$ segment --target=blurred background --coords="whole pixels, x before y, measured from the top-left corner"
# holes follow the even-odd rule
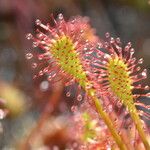
[[[144,62],[143,67],[148,69],[148,78],[145,82],[145,84],[150,85],[150,11],[150,0],[73,0],[0,0],[0,109],[0,149],[4,150],[23,149],[29,149],[24,147],[24,140],[28,134],[36,124],[47,104],[49,104],[46,110],[51,116],[43,114],[44,118],[51,118],[54,123],[62,122],[68,114],[70,110],[70,106],[74,103],[68,100],[74,97],[66,98],[63,90],[62,83],[58,83],[55,88],[51,88],[51,87],[44,76],[34,81],[32,78],[35,72],[31,66],[31,62],[26,60],[25,54],[32,51],[32,47],[30,42],[26,40],[25,35],[30,32],[32,33],[35,29],[35,21],[37,18],[43,21],[44,23],[49,22],[51,12],[56,17],[58,13],[63,13],[65,19],[68,19],[72,16],[80,15],[89,17],[92,27],[96,29],[96,34],[103,38],[104,38],[106,32],[110,32],[113,37],[120,37],[123,43],[132,42],[132,44],[135,49],[135,55],[139,58],[144,57]],[[44,142],[47,143],[51,137],[48,138],[46,134]],[[57,150],[56,143],[52,143],[54,150]],[[55,139],[65,135],[56,135]],[[61,143],[65,142],[63,137]],[[60,99],[59,106],[57,104]],[[6,116],[5,120],[1,120]]]

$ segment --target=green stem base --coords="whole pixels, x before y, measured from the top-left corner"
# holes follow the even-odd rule
[[[100,116],[104,121],[110,131],[112,135],[112,136],[120,149],[123,150],[127,150],[127,148],[123,141],[122,140],[120,136],[117,132],[108,114],[104,111],[102,106],[98,98],[97,98],[95,93],[96,93],[94,89],[89,89],[87,90],[86,88],[86,91],[88,94],[92,99],[95,105],[97,111]]]
[[[150,150],[150,146],[146,138],[146,135],[143,129],[142,124],[137,111],[135,106],[132,106],[132,111],[130,111],[131,118],[132,118],[136,126],[136,128],[138,131],[141,138],[141,140],[142,140],[146,150]]]

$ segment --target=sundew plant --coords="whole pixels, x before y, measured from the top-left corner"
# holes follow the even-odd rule
[[[134,50],[130,42],[125,47],[121,42],[120,38],[112,38],[109,33],[106,33],[105,39],[99,38],[95,35],[95,30],[90,26],[87,18],[78,16],[66,21],[61,13],[56,20],[52,15],[53,23],[43,24],[40,20],[36,20],[37,29],[34,36],[30,33],[26,36],[28,40],[32,40],[33,47],[35,50],[26,54],[26,59],[30,59],[33,57],[37,57],[39,61],[38,63],[33,63],[32,68],[40,68],[40,71],[34,75],[34,79],[38,78],[43,75],[47,76],[47,80],[52,84],[62,80],[65,86],[71,88],[75,83],[78,84],[78,90],[84,92],[84,97],[79,91],[76,97],[78,101],[84,100],[81,107],[85,109],[80,110],[80,105],[77,111],[75,104],[71,109],[74,113],[81,113],[80,117],[82,118],[80,124],[82,124],[82,138],[84,142],[83,146],[78,147],[78,149],[88,149],[92,150],[111,149],[118,149],[122,150],[139,149],[139,147],[144,150],[150,150],[149,133],[148,128],[142,118],[150,119],[150,115],[148,112],[149,106],[145,106],[142,102],[138,102],[140,97],[149,97],[150,95],[148,85],[141,85],[139,82],[147,77],[146,70],[142,70],[140,66],[143,62],[142,58],[138,60],[134,56]],[[143,94],[134,93],[134,89],[143,91]],[[139,110],[135,106],[139,106],[145,109],[145,111]],[[68,90],[65,96],[70,96],[71,94],[70,90]],[[129,129],[135,128],[134,133]],[[92,123],[96,119],[97,119],[97,123]],[[75,131],[81,133],[81,129]],[[42,69],[41,66],[45,66]]]

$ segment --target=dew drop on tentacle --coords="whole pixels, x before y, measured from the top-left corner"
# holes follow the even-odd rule
[[[106,38],[109,38],[110,37],[110,33],[108,31],[105,35]]]
[[[119,108],[123,105],[122,104],[119,100],[117,103],[118,108]]]
[[[84,33],[84,30],[80,30],[80,33]]]
[[[43,81],[40,83],[40,87],[41,91],[46,91],[49,87],[49,82],[47,81]]]
[[[141,74],[145,79],[147,76],[147,70],[145,68]]]
[[[97,45],[97,49],[101,49],[103,46],[103,44],[99,42]]]
[[[42,60],[44,58],[43,54],[39,55],[38,56],[38,60]]]
[[[143,58],[142,58],[138,60],[138,64],[142,64],[143,62]]]
[[[147,93],[146,95],[149,99],[150,97],[150,93]]]
[[[33,54],[31,53],[27,53],[26,55],[26,59],[31,59],[33,56]]]
[[[122,48],[120,47],[119,46],[118,51],[121,55],[122,53]]]
[[[31,67],[34,69],[37,67],[37,63],[32,63]]]
[[[111,36],[110,42],[111,44],[115,43],[115,39],[112,37]]]
[[[131,48],[130,51],[131,57],[133,55],[135,51],[134,48]]]
[[[131,42],[128,42],[127,45],[130,49],[132,45]]]
[[[135,63],[136,59],[137,58],[133,58],[131,59],[130,60],[131,65],[132,64]]]
[[[33,35],[30,33],[26,34],[27,41],[28,40],[29,40],[33,38]]]
[[[82,95],[80,93],[77,97],[77,100],[80,101],[82,100]]]
[[[84,47],[83,50],[86,51],[89,49],[86,47]]]
[[[50,74],[47,79],[48,81],[52,81],[53,78]]]
[[[58,18],[59,20],[63,20],[63,16],[60,12],[60,14],[58,14]]]
[[[32,45],[33,48],[35,48],[40,44],[37,42],[33,42]]]
[[[139,65],[136,69],[136,71],[140,71],[141,69],[141,67]]]
[[[39,76],[42,76],[44,74],[42,70],[40,71],[39,72]]]
[[[107,108],[109,113],[110,113],[114,110],[113,109],[112,105],[109,105],[108,108]]]
[[[37,75],[35,75],[34,74],[33,79],[36,79],[37,77]]]
[[[43,69],[43,72],[46,73],[50,70],[47,69],[49,68],[47,67]]]
[[[86,87],[85,87],[87,90],[92,88],[94,86],[91,84],[86,84]]]
[[[108,48],[109,45],[108,42],[105,42],[104,45],[105,48]]]
[[[71,96],[71,92],[69,91],[66,93],[66,97],[70,97]]]
[[[126,45],[124,50],[127,51],[131,48],[127,45]],[[131,50],[130,51],[131,53]]]
[[[35,21],[36,25],[41,25],[41,21],[38,19]]]
[[[74,105],[71,107],[71,111],[74,112],[76,112],[78,109],[78,107]]]
[[[150,88],[147,84],[144,88],[146,90],[150,90]]]
[[[116,37],[116,41],[119,45],[121,42],[121,41],[119,37],[117,39]]]

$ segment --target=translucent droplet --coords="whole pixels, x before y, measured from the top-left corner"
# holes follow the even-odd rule
[[[48,68],[44,68],[43,72],[47,73],[48,72]]]
[[[138,66],[136,69],[136,71],[140,71],[141,67]]]
[[[32,47],[33,45],[33,49],[34,48],[38,46],[38,43],[37,42],[33,42]]]
[[[77,110],[77,105],[76,107],[75,105],[71,107],[71,111],[74,112],[78,111]]]
[[[136,140],[131,140],[131,144],[134,145],[135,141]]]
[[[98,43],[97,48],[100,49],[103,47],[102,43]]]
[[[123,105],[122,104],[121,102],[118,102],[117,105],[119,108]]]
[[[149,90],[150,88],[148,85],[144,87],[145,90]]]
[[[37,33],[37,37],[40,38],[44,37],[42,33],[38,34]]]
[[[48,89],[49,85],[48,81],[42,81],[40,85],[40,89],[43,91],[46,91]]]
[[[110,55],[108,54],[104,54],[104,56],[103,56],[105,59],[110,58]]]
[[[85,51],[89,48],[86,47],[85,46],[83,50]]]
[[[108,111],[111,112],[113,111],[113,109],[112,105],[109,105],[108,107]]]
[[[136,58],[132,58],[131,60],[131,64],[133,64],[136,60]]]
[[[40,77],[41,76],[43,75],[43,71],[41,70],[39,73]]]
[[[35,21],[36,25],[41,25],[41,21],[38,19]]]
[[[108,31],[105,35],[106,38],[109,38],[110,37],[110,33]]]
[[[106,61],[102,61],[102,64],[107,64],[107,62]]]
[[[48,81],[51,81],[52,80],[52,76],[49,76],[48,79]]]
[[[147,75],[147,70],[145,68],[144,71],[141,73],[143,77],[146,77]]]
[[[37,63],[32,63],[31,67],[32,65],[32,68],[36,68],[37,67]]]
[[[33,79],[37,78],[37,75],[35,75],[34,74]]]
[[[86,87],[86,89],[88,89],[92,88],[92,84],[87,84]]]
[[[107,48],[109,44],[107,43],[109,42],[105,42],[104,45],[105,48]]]
[[[88,44],[89,41],[88,38],[85,42]]]
[[[138,60],[138,64],[142,64],[143,62],[143,58],[142,58]]]
[[[80,30],[80,33],[83,33],[84,31],[85,30]]]
[[[129,50],[129,46],[125,46],[125,51],[128,51]]]
[[[146,97],[150,97],[150,93],[145,94],[148,96]]]
[[[26,55],[26,59],[31,59],[33,56],[33,54],[31,53],[27,53]]]
[[[138,84],[137,87],[140,88],[143,86],[140,84]]]
[[[68,91],[66,94],[67,97],[70,97],[71,95],[70,91],[69,93]]]
[[[27,40],[33,39],[31,38],[33,37],[31,33],[28,33],[26,36]]]
[[[73,20],[72,19],[71,24],[74,24],[75,22],[75,20]]]
[[[58,16],[59,21],[60,20],[63,20],[63,15],[60,13]]]
[[[132,46],[131,42],[127,42],[129,43],[127,44],[129,48]]]
[[[120,52],[122,52],[122,48],[120,46],[118,49],[118,52],[122,53]]]
[[[119,37],[117,39],[116,37],[116,42],[119,43],[121,42],[119,41],[121,41]]]
[[[130,51],[132,53],[134,53],[135,51],[132,47]]]
[[[115,42],[114,38],[111,38],[110,43],[114,43]]]
[[[80,93],[77,97],[77,100],[80,101],[82,100],[82,95]]]
[[[43,55],[39,55],[38,58],[40,60],[44,59],[43,58]]]

